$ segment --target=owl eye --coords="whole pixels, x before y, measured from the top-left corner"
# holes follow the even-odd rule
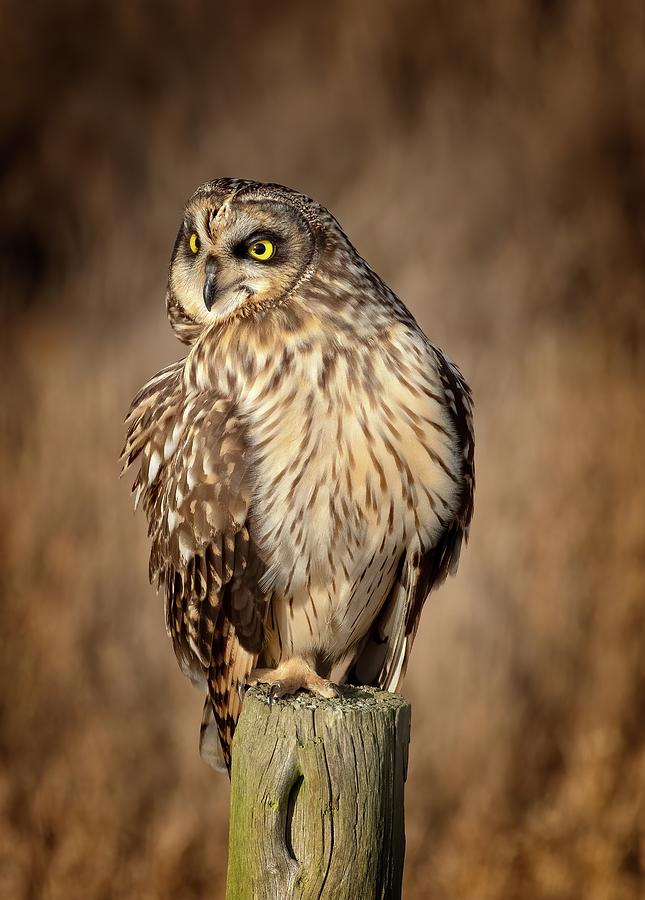
[[[197,234],[193,232],[190,236],[189,241],[189,247],[193,254],[197,254],[200,248],[200,243],[199,238]]]
[[[275,252],[275,246],[272,241],[265,239],[255,241],[248,246],[247,251],[248,255],[252,258],[259,261],[267,261],[272,258]]]

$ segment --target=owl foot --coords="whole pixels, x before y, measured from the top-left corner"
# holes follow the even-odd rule
[[[337,686],[327,679],[320,677],[303,658],[294,657],[281,663],[274,669],[257,669],[252,672],[249,679],[249,685],[264,684],[270,685],[269,692],[269,701],[296,694],[298,690],[305,690],[327,699],[332,699],[341,695]]]

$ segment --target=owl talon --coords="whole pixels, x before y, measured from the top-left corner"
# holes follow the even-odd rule
[[[275,682],[270,685],[268,693],[268,697],[269,703],[272,706],[275,700],[281,698],[283,695],[282,691],[283,687],[282,682]]]

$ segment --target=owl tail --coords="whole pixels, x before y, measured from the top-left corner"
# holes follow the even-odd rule
[[[227,768],[211,701],[207,695],[204,704],[200,732],[199,748],[202,759],[216,771],[226,773]]]

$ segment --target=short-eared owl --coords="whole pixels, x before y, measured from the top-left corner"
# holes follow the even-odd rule
[[[221,178],[200,187],[188,201],[172,255],[166,300],[172,328],[189,349],[185,357],[156,374],[135,397],[128,416],[124,468],[137,461],[136,502],[142,496],[151,536],[150,577],[165,589],[167,627],[183,672],[206,691],[201,752],[215,767],[230,766],[230,747],[245,684],[253,680],[271,683],[279,696],[304,688],[329,696],[335,692],[332,681],[370,684],[394,691],[402,679],[426,596],[457,567],[462,540],[467,536],[473,507],[474,453],[470,391],[456,366],[427,339],[406,307],[361,258],[331,213],[310,198],[279,185]]]

